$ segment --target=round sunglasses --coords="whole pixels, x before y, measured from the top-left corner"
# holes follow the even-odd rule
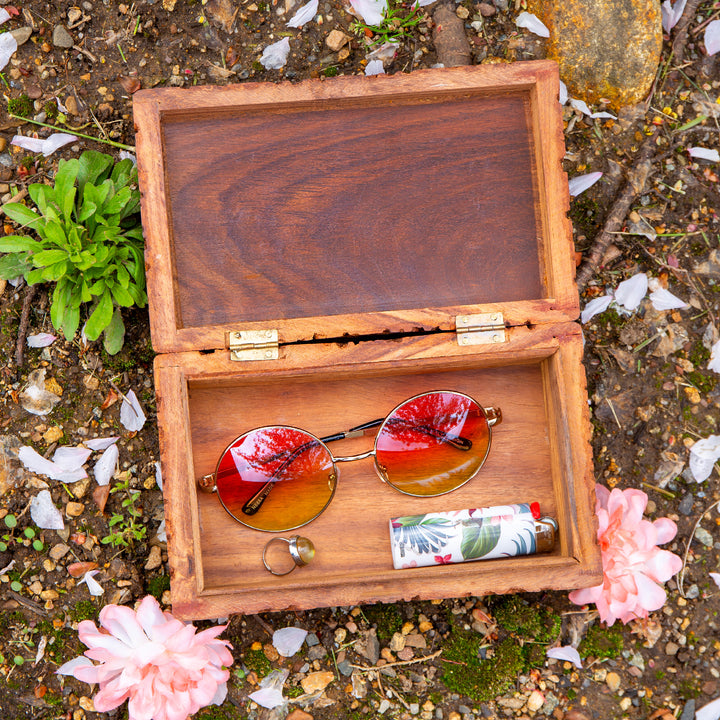
[[[376,472],[383,481],[403,494],[419,497],[438,496],[460,488],[477,474],[485,461],[491,445],[491,426],[501,423],[502,415],[499,407],[484,408],[468,395],[452,391],[433,391],[414,396],[398,405],[385,417],[356,426],[346,431],[319,438],[304,430],[289,426],[268,426],[250,430],[231,442],[221,455],[214,472],[201,478],[197,485],[206,492],[216,492],[223,506],[234,519],[247,527],[268,532],[282,532],[298,528],[312,521],[325,510],[334,495],[338,476],[336,464],[373,457]],[[378,427],[373,450],[350,456],[333,456],[326,444],[340,439],[359,437]]]

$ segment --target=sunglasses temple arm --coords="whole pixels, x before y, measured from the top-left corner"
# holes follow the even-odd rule
[[[342,439],[360,437],[365,435],[367,430],[375,428],[382,424],[385,418],[379,418],[351,428],[349,430],[320,438],[323,443],[326,443]]]
[[[314,441],[307,442],[295,449],[287,460],[280,465],[273,473],[270,480],[264,483],[260,489],[243,505],[242,512],[247,515],[253,515],[257,513],[268,496],[274,485],[273,479],[279,476],[298,457],[309,448],[317,443]]]

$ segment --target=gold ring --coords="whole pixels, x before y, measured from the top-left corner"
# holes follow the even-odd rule
[[[293,571],[296,567],[302,567],[310,563],[314,557],[315,553],[315,549],[313,543],[307,538],[296,535],[289,538],[282,537],[275,537],[267,542],[263,549],[262,558],[264,566],[271,574],[278,576],[286,575]],[[289,569],[282,571],[274,570],[270,565],[266,557],[268,549],[276,542],[283,542],[287,543],[290,556],[294,564]]]

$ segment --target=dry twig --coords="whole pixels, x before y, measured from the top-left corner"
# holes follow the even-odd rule
[[[680,594],[684,599],[686,596],[684,590],[684,579],[689,552],[691,544],[700,523],[707,513],[720,505],[720,500],[711,505],[704,511],[700,515],[694,525],[687,542],[683,558],[683,565],[678,577],[678,589]]]
[[[577,280],[578,288],[582,290],[592,275],[597,269],[608,247],[614,239],[614,235],[622,226],[633,202],[644,190],[646,182],[651,173],[659,128],[655,128],[654,132],[644,141],[639,151],[637,161],[634,168],[630,172],[623,188],[616,198],[608,215],[602,230],[595,238],[590,248],[588,256],[577,271]]]
[[[397,666],[404,666],[414,664],[420,662],[431,660],[437,657],[442,653],[442,649],[429,655],[412,659],[411,660],[390,662],[383,665],[366,666],[356,665],[352,665],[350,666],[363,672],[376,671],[381,671],[384,669]]]
[[[15,356],[15,362],[18,369],[23,365],[24,359],[24,346],[27,336],[29,322],[29,318],[31,306],[38,289],[37,285],[29,285],[25,292],[18,331]]]

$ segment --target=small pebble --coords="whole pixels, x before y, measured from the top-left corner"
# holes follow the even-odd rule
[[[679,647],[675,642],[670,641],[666,644],[665,649],[665,654],[672,656],[678,653]]]
[[[612,692],[616,692],[620,686],[620,678],[618,674],[614,672],[609,672],[606,677],[605,681],[608,687]]]
[[[74,41],[67,29],[62,25],[56,25],[53,30],[52,39],[53,44],[57,47],[68,49],[73,47]]]
[[[83,503],[73,502],[75,501],[69,501],[66,506],[65,510],[68,516],[73,517],[79,517],[83,513],[85,506]]]
[[[700,542],[707,547],[712,547],[714,543],[714,538],[708,531],[701,527],[698,527],[695,532],[695,538]]]

